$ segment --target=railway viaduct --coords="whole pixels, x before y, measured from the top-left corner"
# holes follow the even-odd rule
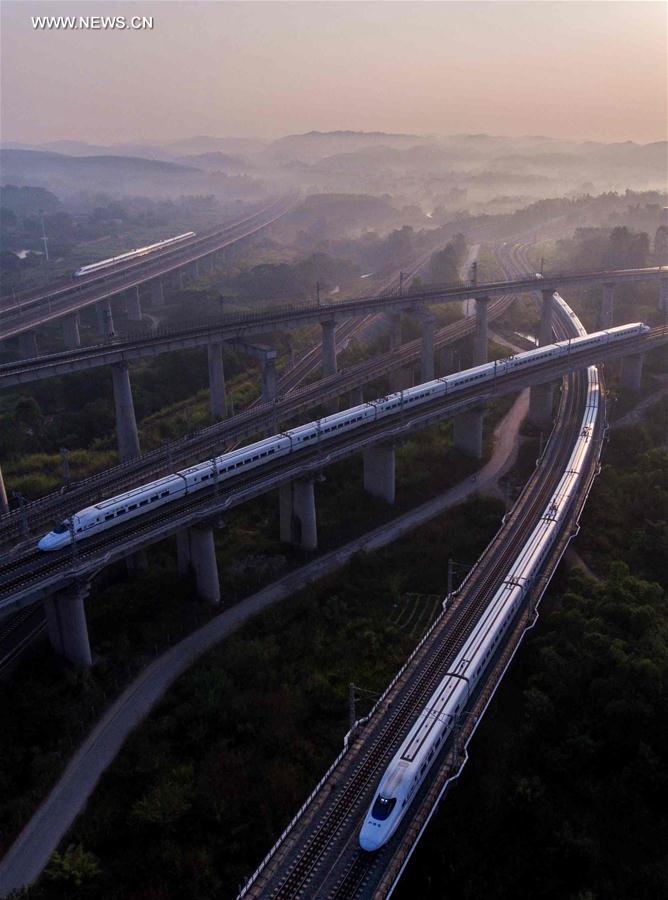
[[[200,595],[211,604],[220,603],[220,590],[214,547],[213,531],[222,513],[266,492],[279,489],[281,537],[309,551],[317,547],[317,533],[314,482],[325,467],[356,452],[364,455],[364,489],[390,503],[394,502],[395,447],[406,435],[447,417],[472,415],[489,398],[554,381],[566,372],[619,357],[639,356],[668,342],[668,326],[604,347],[580,350],[559,358],[527,365],[519,372],[503,373],[482,388],[475,386],[408,412],[401,408],[383,420],[367,423],[358,429],[300,452],[297,459],[285,457],[201,491],[120,528],[54,555],[35,551],[34,540],[26,541],[7,554],[0,565],[0,616],[34,603],[45,601],[50,637],[57,651],[77,664],[91,664],[84,605],[92,577],[107,565],[177,533],[181,568],[192,567]],[[65,496],[58,511],[51,506],[49,515],[67,516],[82,505]]]
[[[420,323],[421,335],[420,358],[421,382],[435,376],[435,348],[462,336],[457,329],[440,332],[435,343],[435,318],[430,307],[475,298],[475,319],[466,324],[466,331],[473,334],[473,363],[486,362],[490,320],[503,311],[501,299],[519,293],[541,291],[540,344],[546,341],[552,329],[554,294],[563,286],[602,285],[600,325],[603,329],[613,323],[614,289],[616,284],[658,279],[660,288],[659,307],[668,316],[668,268],[655,267],[604,272],[551,275],[538,281],[536,277],[474,285],[448,287],[408,293],[393,292],[336,303],[271,307],[251,314],[221,315],[220,319],[186,329],[157,331],[115,340],[110,311],[100,318],[105,342],[91,347],[76,347],[62,353],[30,358],[0,366],[0,387],[9,387],[101,366],[111,367],[119,457],[122,463],[141,455],[128,363],[149,356],[200,346],[207,347],[211,414],[220,421],[228,414],[222,351],[225,344],[241,349],[260,361],[262,372],[262,400],[272,402],[277,397],[276,351],[251,339],[269,332],[319,324],[322,331],[322,373],[325,378],[337,375],[338,334],[342,336],[342,323],[380,313],[389,321],[391,353],[402,348],[401,314],[413,315]],[[482,443],[482,410],[473,410],[455,419],[455,444],[464,451],[479,456]],[[530,421],[543,428],[549,421],[552,408],[552,388],[542,384],[531,391]],[[642,370],[642,355],[634,355],[624,359],[622,379],[627,388],[639,389]],[[9,511],[9,505],[0,470],[0,515]],[[396,370],[390,378],[393,390],[401,386],[401,377]]]
[[[30,292],[23,295],[4,297],[0,300],[0,340],[18,336],[23,356],[35,356],[37,352],[36,328],[50,322],[61,321],[66,347],[80,347],[79,311],[91,306],[96,307],[98,326],[102,337],[113,335],[112,299],[124,294],[129,321],[142,322],[141,289],[147,287],[154,304],[161,305],[163,301],[163,281],[170,276],[181,286],[188,275],[196,277],[203,271],[213,267],[216,256],[224,255],[227,248],[257,234],[290,211],[296,199],[289,197],[272,202],[244,219],[212,232],[194,237],[177,246],[75,281],[64,280],[50,289]]]

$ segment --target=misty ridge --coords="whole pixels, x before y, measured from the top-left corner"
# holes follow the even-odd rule
[[[172,199],[183,195],[210,195],[221,201],[258,201],[280,192],[365,194],[378,197],[390,195],[396,207],[413,205],[418,218],[441,220],[464,208],[473,213],[508,213],[544,196],[573,196],[611,191],[664,189],[667,178],[667,142],[639,144],[630,141],[621,143],[577,142],[537,136],[507,137],[482,134],[445,136],[344,131],[313,132],[266,141],[250,138],[197,136],[169,143],[96,145],[73,140],[34,145],[4,142],[0,150],[1,184],[45,188],[67,202],[86,192],[99,192],[116,199],[129,196]]]

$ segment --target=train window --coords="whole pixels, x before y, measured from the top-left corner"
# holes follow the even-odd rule
[[[131,504],[128,508],[128,510],[133,510],[137,508],[137,504]]]
[[[118,509],[116,513],[116,516],[119,516],[125,514],[126,510],[127,509],[120,508],[122,509]]]
[[[239,461],[241,462],[236,463],[235,468],[237,468],[243,465],[244,463],[244,461]]]
[[[147,499],[143,499],[139,504],[140,507],[146,506],[149,502],[149,500]]]
[[[112,513],[105,516],[105,521],[108,521],[114,518],[114,514]]]
[[[378,821],[382,821],[388,818],[393,809],[396,804],[396,798],[385,798],[379,794],[374,803],[371,813],[372,817]]]
[[[274,454],[275,452],[275,448],[272,448],[268,450],[268,455]]]
[[[160,497],[168,497],[170,492],[169,493],[169,490],[161,492]]]
[[[424,763],[420,769],[420,774],[423,774],[426,768],[426,763]]]

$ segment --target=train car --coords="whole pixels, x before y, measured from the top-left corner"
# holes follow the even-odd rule
[[[196,236],[196,232],[190,231],[141,248],[137,248],[122,254],[81,267],[72,272],[73,278],[78,278],[99,272],[123,262],[128,262],[146,255],[150,253],[163,250],[181,242]]]
[[[215,458],[215,472],[213,460],[200,463],[169,476],[165,480],[174,479],[173,488],[159,502],[171,502],[183,495],[210,485],[212,478],[223,480],[230,478],[240,470],[251,470],[283,455],[302,450],[318,441],[325,442],[344,432],[358,427],[372,420],[392,415],[401,410],[410,410],[447,394],[466,389],[475,384],[482,384],[511,369],[528,364],[525,360],[536,362],[554,355],[572,352],[591,337],[596,343],[620,339],[649,330],[642,322],[591,335],[533,349],[517,356],[487,364],[409,388],[303,425]],[[121,523],[119,517],[133,517],[148,511],[156,502],[152,492],[155,482],[103,502],[122,512],[111,514],[110,509],[101,514],[101,504],[73,514],[86,526],[72,529],[65,521],[38,541],[39,550],[58,550],[70,543],[74,533],[74,540],[80,540]],[[141,501],[135,504],[136,493],[142,494]],[[150,499],[146,503],[142,492],[148,493]]]

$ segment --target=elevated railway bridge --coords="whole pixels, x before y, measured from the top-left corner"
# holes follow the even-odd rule
[[[210,233],[196,236],[170,248],[115,266],[108,270],[81,278],[75,282],[65,282],[44,291],[38,291],[18,297],[4,297],[0,303],[0,340],[20,336],[24,354],[28,355],[36,348],[35,329],[50,322],[63,319],[64,337],[69,346],[80,345],[78,314],[83,308],[99,305],[99,320],[102,334],[113,335],[113,319],[108,301],[115,296],[129,292],[128,314],[130,319],[141,321],[139,290],[144,284],[149,284],[154,300],[162,302],[162,279],[172,273],[181,279],[184,272],[189,271],[196,275],[200,265],[233,244],[257,234],[290,211],[295,206],[295,199],[289,196],[270,203],[246,218]]]
[[[383,418],[362,423],[355,430],[330,437],[325,444],[317,441],[297,454],[266,461],[251,471],[227,476],[223,484],[214,478],[214,484],[144,515],[57,553],[43,553],[35,548],[34,537],[4,554],[0,564],[0,615],[6,615],[33,603],[46,601],[61,623],[60,651],[78,662],[90,662],[83,601],[93,575],[111,563],[178,532],[190,535],[190,561],[196,573],[199,593],[210,602],[220,602],[220,591],[213,542],[213,525],[228,509],[287,484],[291,490],[279,493],[282,509],[303,524],[298,537],[288,527],[281,537],[297,541],[307,550],[317,545],[314,479],[326,466],[355,453],[364,451],[365,485],[369,491],[391,501],[394,495],[394,444],[405,436],[442,419],[476,410],[490,398],[551,381],[589,364],[616,358],[621,354],[644,352],[668,342],[668,328],[661,328],[611,344],[586,348],[507,371],[481,386],[472,385],[444,397],[432,399],[408,411],[402,406]],[[48,523],[36,515],[32,522],[35,530],[51,528],[54,511],[64,518],[81,507],[65,495],[59,509],[50,507]]]

